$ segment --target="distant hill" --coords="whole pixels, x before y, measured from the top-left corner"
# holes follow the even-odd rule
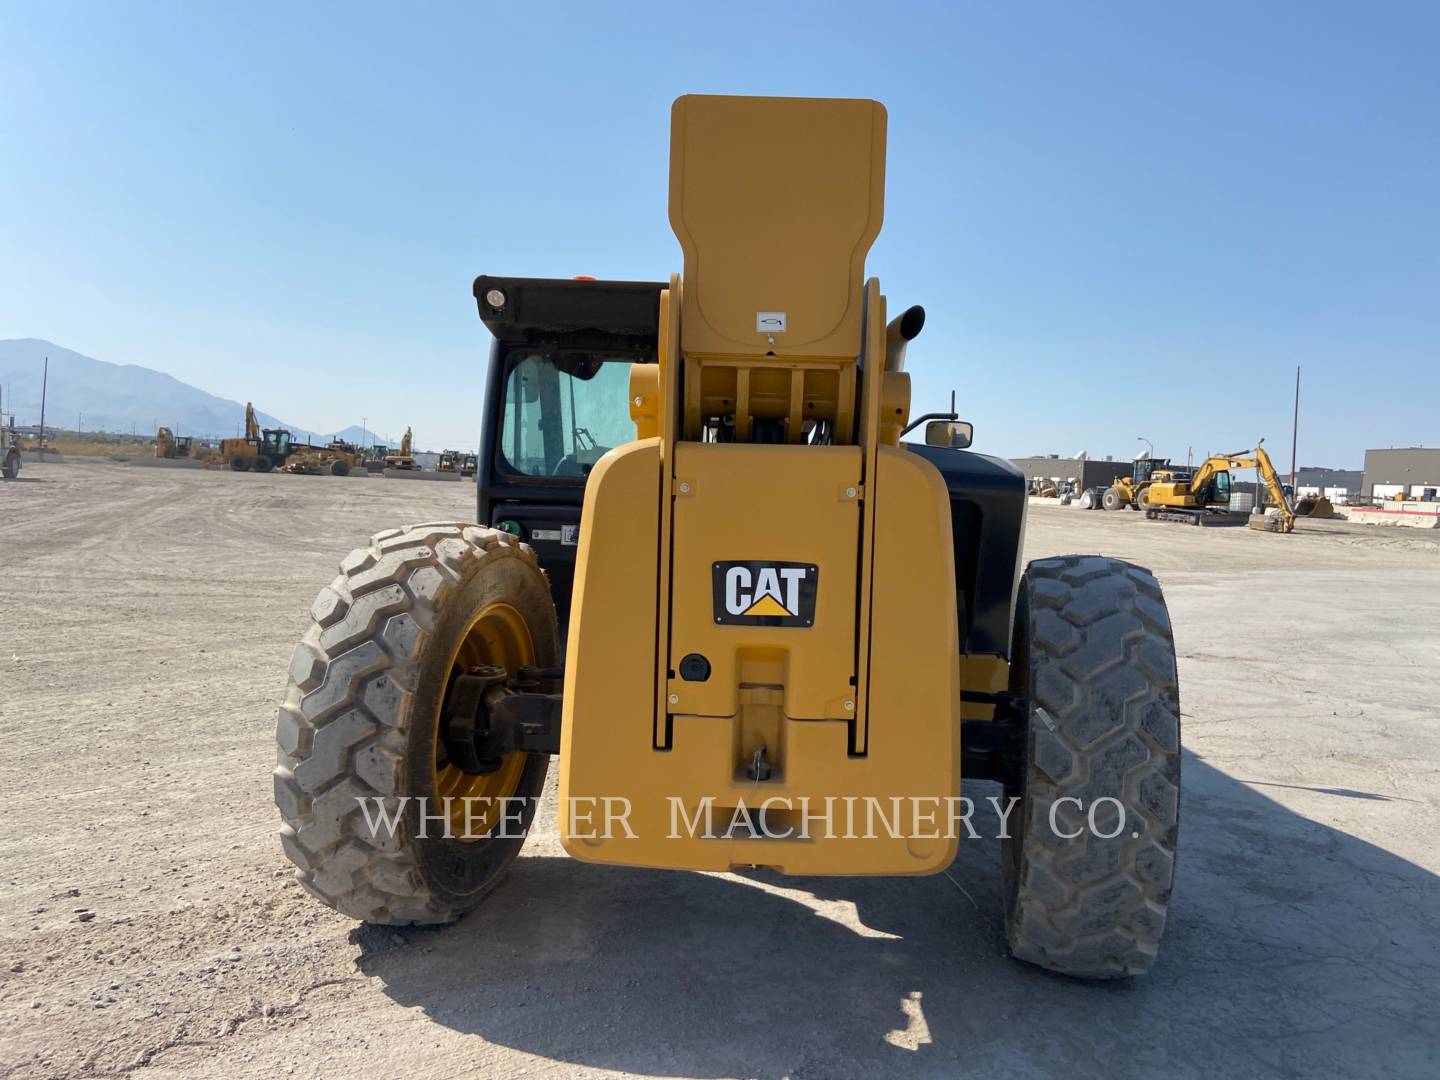
[[[374,428],[362,428],[358,425],[353,425],[333,434],[334,438],[360,446],[369,446],[384,442]]]
[[[363,429],[358,425],[353,425],[334,434],[335,438],[366,447],[378,444],[383,444],[398,448],[403,432],[393,433],[387,440],[384,434],[373,427]],[[417,446],[414,451],[418,454],[425,453],[438,453],[435,449],[423,450]],[[464,452],[472,452],[474,447],[466,447]],[[330,438],[330,433],[323,433],[326,438]]]
[[[198,436],[234,436],[244,417],[244,403],[220,398],[152,369],[134,365],[119,365],[91,358],[40,339],[0,339],[0,385],[3,389],[3,412],[15,415],[18,425],[36,424],[40,418],[43,361],[49,358],[46,424],[58,428],[73,428],[81,414],[86,431],[136,432],[151,436],[156,425],[168,426],[179,434]],[[296,428],[257,408],[261,426]]]

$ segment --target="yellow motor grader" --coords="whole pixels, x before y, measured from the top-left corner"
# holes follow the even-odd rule
[[[759,865],[794,875],[920,875],[945,871],[958,851],[957,808],[970,780],[998,783],[1009,800],[1001,851],[1006,942],[1014,956],[1071,975],[1106,978],[1144,972],[1155,960],[1169,905],[1177,841],[1180,762],[1178,685],[1170,622],[1159,584],[1148,570],[1104,556],[1070,555],[1019,564],[1027,482],[1009,462],[968,450],[974,430],[951,413],[912,418],[906,347],[925,323],[918,306],[894,318],[864,259],[881,226],[887,116],[876,101],[682,96],[672,108],[669,219],[682,247],[684,272],[656,282],[477,278],[473,292],[492,341],[474,522],[412,524],[381,532],[341,562],[339,575],[316,597],[278,714],[275,786],[283,846],[308,891],[350,917],[382,924],[446,923],[478,905],[521,849],[553,755],[559,757],[559,839],[577,860],[714,872]],[[901,440],[923,422],[924,442]]]
[[[283,465],[298,445],[294,443],[292,432],[279,428],[267,428],[262,430],[252,403],[247,402],[243,436],[221,440],[218,450],[210,452],[205,462],[206,467],[226,466],[233,471],[271,472],[276,466]]]
[[[283,471],[297,474],[346,476],[354,469],[362,467],[364,460],[364,452],[353,444],[337,439],[324,446],[301,445],[296,447],[283,466]]]

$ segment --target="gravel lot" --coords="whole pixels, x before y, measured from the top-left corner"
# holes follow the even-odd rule
[[[68,464],[26,464],[19,481],[0,485],[0,725],[6,826],[0,840],[0,1076],[795,1076],[1440,1076],[1440,718],[1432,675],[1440,666],[1440,535],[1304,520],[1291,537],[1145,522],[1141,516],[1032,505],[1025,556],[1096,551],[1150,565],[1165,586],[1178,640],[1186,754],[1180,866],[1170,928],[1156,970],[1133,982],[1089,986],[1021,966],[1002,954],[997,843],[970,841],[948,874],[919,879],[809,879],[632,871],[586,866],[562,857],[549,812],[515,868],[483,908],[449,929],[361,929],[296,888],[275,838],[273,713],[308,606],[341,557],[373,531],[414,520],[466,520],[474,513],[471,485]]]

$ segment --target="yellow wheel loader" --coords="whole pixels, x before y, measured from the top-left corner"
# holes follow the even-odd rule
[[[1170,480],[1184,474],[1182,470],[1173,470],[1169,458],[1144,457],[1135,459],[1132,464],[1132,475],[1128,477],[1119,477],[1102,494],[1101,505],[1104,510],[1111,511],[1126,508],[1139,511],[1144,507],[1145,491],[1154,482],[1160,480]]]
[[[474,522],[417,524],[384,531],[342,561],[339,575],[316,597],[278,714],[275,786],[283,846],[308,891],[347,916],[380,924],[447,923],[479,904],[521,849],[553,755],[559,764],[558,832],[566,852],[589,863],[708,871],[764,865],[790,875],[925,875],[946,870],[966,832],[960,817],[973,780],[999,784],[1005,936],[1013,956],[1067,974],[1105,979],[1143,972],[1155,961],[1170,898],[1177,839],[1180,762],[1178,685],[1170,621],[1159,584],[1148,570],[1103,556],[1072,555],[1019,564],[1027,482],[1009,462],[967,450],[974,431],[952,413],[911,418],[907,347],[925,321],[918,306],[888,321],[885,298],[863,263],[882,221],[886,112],[874,101],[683,96],[673,105],[669,215],[685,270],[663,282],[547,280],[482,276],[473,285],[481,319],[493,337]],[[901,443],[902,433],[926,421],[924,443]]]

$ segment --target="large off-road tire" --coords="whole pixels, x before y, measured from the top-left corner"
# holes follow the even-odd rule
[[[11,448],[3,457],[3,466],[0,466],[0,472],[6,480],[12,480],[17,477],[20,469],[21,460],[19,452]]]
[[[334,476],[341,477],[348,475],[350,471],[350,467],[348,463],[341,459],[335,459],[330,463],[329,470],[330,474]]]
[[[1140,489],[1136,496],[1135,500],[1132,504],[1132,509],[1137,510],[1144,510],[1148,512],[1151,508],[1151,503],[1148,486]]]
[[[1125,503],[1118,489],[1112,486],[1106,489],[1102,497],[1102,505],[1105,511],[1115,511],[1121,509]]]
[[[1029,563],[1018,592],[1011,688],[1027,701],[1019,786],[1009,793],[1020,797],[1002,845],[1007,943],[1013,956],[1067,975],[1109,979],[1144,972],[1154,962],[1167,916],[1176,859],[1180,778],[1179,700],[1174,646],[1168,613],[1159,584],[1148,569],[1100,556],[1068,556]]]
[[[557,624],[549,588],[532,549],[504,532],[467,524],[421,524],[381,533],[341,562],[341,573],[311,606],[312,624],[294,653],[288,687],[276,721],[279,759],[274,776],[283,848],[298,868],[299,882],[330,906],[357,919],[384,924],[436,923],[454,920],[481,901],[520,851],[548,770],[548,755],[507,754],[497,772],[469,775],[450,762],[438,730],[452,673],[477,665],[555,667],[559,656]],[[396,829],[371,831],[358,799],[379,796],[392,811],[406,796]],[[465,837],[463,797],[476,798],[473,836]],[[432,819],[422,823],[420,797]],[[441,800],[453,797],[448,819]]]
[[[273,470],[275,463],[269,456],[262,454],[256,457],[253,463],[253,467],[256,472],[263,473],[267,473]]]
[[[253,460],[246,456],[237,454],[231,457],[229,461],[229,466],[232,471],[240,472],[247,471],[251,468],[251,461]]]

